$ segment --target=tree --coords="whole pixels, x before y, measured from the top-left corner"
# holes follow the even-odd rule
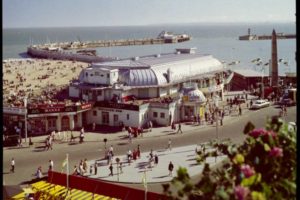
[[[280,118],[275,117],[268,119],[265,128],[255,129],[254,125],[249,122],[245,127],[244,132],[247,136],[244,142],[240,145],[233,144],[230,140],[224,140],[219,143],[211,141],[211,145],[215,147],[218,152],[228,157],[227,162],[221,164],[221,166],[215,170],[210,169],[209,165],[205,164],[202,173],[201,179],[197,184],[192,184],[189,176],[185,168],[179,168],[177,172],[177,176],[172,180],[171,184],[177,187],[177,193],[173,194],[170,189],[170,184],[163,185],[165,194],[172,199],[182,199],[186,198],[191,200],[198,199],[235,199],[242,200],[251,199],[260,200],[273,199],[277,200],[284,199],[296,199],[296,134],[295,130],[284,123]],[[199,163],[205,162],[205,158],[214,155],[214,153],[204,153],[200,150],[199,155]]]

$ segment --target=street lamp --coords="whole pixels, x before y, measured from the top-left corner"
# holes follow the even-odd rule
[[[25,131],[25,144],[27,141],[27,98],[25,95],[24,100],[25,114],[25,129],[24,127]]]
[[[215,109],[215,113],[216,125],[216,138],[218,141],[218,96],[214,96],[213,100],[214,100]]]
[[[119,183],[119,166],[120,158],[117,157],[116,159],[117,165],[117,179]]]

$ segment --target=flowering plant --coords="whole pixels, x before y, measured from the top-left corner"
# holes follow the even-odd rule
[[[216,148],[216,152],[199,152],[200,156],[199,163],[205,163],[201,178],[199,182],[195,184],[192,183],[185,168],[180,168],[177,172],[178,176],[172,180],[172,185],[177,185],[177,194],[173,194],[170,190],[170,185],[166,184],[164,185],[165,194],[172,199],[182,199],[186,197],[189,199],[232,199],[243,200],[292,199],[296,199],[296,130],[290,129],[280,118],[274,117],[272,119],[268,119],[265,128],[255,129],[254,125],[250,122],[245,126],[244,133],[246,137],[245,141],[240,145],[233,144],[230,140],[224,140],[221,142],[212,142],[212,146]],[[221,154],[226,155],[228,159],[214,170],[210,169],[209,165],[205,162],[205,158],[212,155],[216,156]]]

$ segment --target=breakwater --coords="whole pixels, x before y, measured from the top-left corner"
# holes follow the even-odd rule
[[[272,36],[273,35],[242,35],[244,36],[239,36],[239,40],[271,40]],[[277,34],[277,39],[292,39],[296,38],[296,35],[294,34]]]

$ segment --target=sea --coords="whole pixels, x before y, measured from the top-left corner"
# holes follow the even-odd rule
[[[88,41],[104,40],[156,38],[161,31],[168,31],[177,34],[189,34],[192,38],[190,41],[173,44],[143,45],[139,46],[127,46],[96,48],[98,56],[109,56],[121,58],[125,58],[148,55],[175,52],[175,48],[186,48],[195,47],[197,53],[206,54],[210,54],[214,57],[225,63],[228,68],[244,68],[251,69],[268,74],[268,67],[259,66],[250,61],[259,58],[266,64],[271,58],[271,40],[264,40],[242,41],[237,38],[242,35],[246,35],[249,27],[251,30],[251,34],[264,35],[271,35],[273,28],[277,33],[296,34],[296,23],[256,23],[244,24],[226,23],[200,24],[196,23],[194,24],[174,24],[158,25],[136,26],[114,26],[92,27],[35,28],[3,28],[3,59],[29,57],[26,53],[27,47],[32,44],[39,44],[59,42],[64,42],[79,41],[83,42]],[[282,75],[288,72],[296,72],[296,39],[277,39],[278,59],[282,59],[286,62],[279,63],[279,74]],[[233,62],[237,63],[233,65],[228,64]]]

